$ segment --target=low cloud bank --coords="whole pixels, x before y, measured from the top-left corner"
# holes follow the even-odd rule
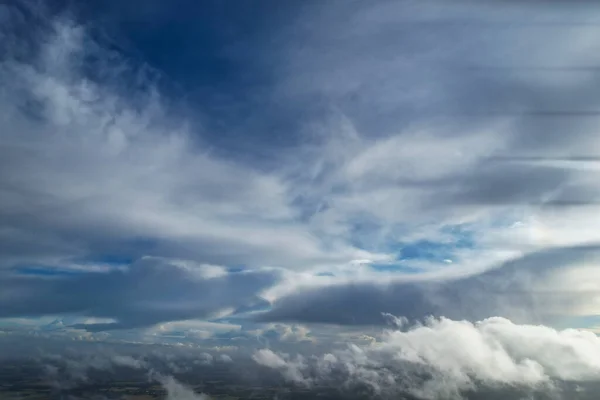
[[[557,330],[541,325],[519,325],[497,316],[474,323],[443,318],[429,320],[406,329],[400,328],[386,331],[381,340],[366,346],[349,345],[345,350],[309,357],[280,354],[267,349],[258,350],[253,357],[257,363],[280,371],[285,379],[302,385],[313,386],[333,381],[342,381],[345,387],[361,386],[369,388],[373,393],[388,395],[402,393],[426,399],[459,398],[469,393],[485,390],[507,391],[516,390],[529,393],[554,393],[560,395],[576,388],[580,396],[585,396],[587,384],[600,381],[600,339],[591,332],[571,329]]]
[[[244,307],[261,305],[266,302],[256,294],[278,281],[278,273],[266,270],[213,273],[207,275],[206,266],[195,263],[187,263],[153,257],[143,257],[125,268],[100,274],[76,274],[49,279],[15,274],[3,276],[0,271],[0,293],[0,317],[37,316],[51,314],[84,313],[93,317],[114,319],[118,322],[73,325],[72,328],[96,332],[119,329],[142,328],[165,322],[218,316],[225,311],[233,312]]]

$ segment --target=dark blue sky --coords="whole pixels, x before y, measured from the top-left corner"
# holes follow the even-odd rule
[[[378,1],[375,13],[363,3],[354,1],[325,4],[318,1],[237,1],[150,0],[145,2],[53,0],[56,10],[66,10],[130,58],[134,64],[144,63],[159,74],[162,94],[168,96],[176,109],[189,108],[204,139],[219,153],[272,168],[280,161],[273,156],[308,139],[305,134],[334,111],[351,116],[354,126],[372,136],[388,136],[417,123],[478,127],[489,124],[489,115],[514,115],[522,112],[564,110],[581,99],[582,88],[563,93],[565,100],[561,102],[550,89],[528,81],[522,66],[551,66],[533,39],[562,24],[583,19],[578,7],[571,10],[549,7],[539,14],[534,7],[525,8],[507,2],[501,9],[491,3],[484,6],[475,2],[461,1],[452,6],[444,2],[424,3],[401,0],[402,13],[389,1]],[[381,32],[375,32],[368,22],[371,17],[380,20]]]
[[[294,35],[286,29],[295,24],[307,7],[315,7],[316,2],[247,1],[231,2],[213,0],[203,1],[184,0],[166,1],[153,0],[141,2],[107,1],[71,1],[70,12],[78,14],[80,20],[96,28],[99,33],[137,63],[145,63],[160,74],[164,93],[170,93],[172,99],[194,109],[203,128],[203,134],[219,151],[232,152],[239,157],[266,157],[265,144],[269,144],[269,148],[293,145],[300,127],[299,120],[303,113],[310,112],[312,107],[304,101],[301,108],[295,101],[273,97],[274,73],[270,52],[281,48],[287,39],[285,35]],[[257,137],[243,139],[250,130]]]

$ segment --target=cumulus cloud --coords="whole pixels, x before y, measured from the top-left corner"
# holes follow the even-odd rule
[[[367,346],[350,345],[347,349],[310,358],[306,358],[307,362],[301,363],[266,349],[255,352],[254,360],[261,365],[280,370],[287,379],[304,384],[335,381],[349,385],[360,383],[369,386],[379,394],[409,393],[422,398],[452,398],[468,391],[477,391],[485,387],[498,389],[521,388],[543,391],[550,390],[560,394],[559,382],[595,382],[600,376],[600,365],[597,360],[600,349],[600,339],[591,332],[570,329],[559,331],[540,325],[517,325],[504,318],[490,318],[474,323],[443,318],[430,318],[424,323],[401,330],[388,330],[379,341]]]
[[[290,359],[288,355],[279,355],[268,349],[260,349],[252,357],[255,362],[264,366],[280,370],[284,377],[288,380],[303,384],[307,383],[302,374],[302,370],[307,367],[301,356],[297,356],[296,359]]]
[[[227,363],[232,363],[233,361],[232,357],[226,354],[222,354],[219,356],[219,360],[222,362]]]
[[[253,359],[258,363],[272,368],[281,368],[286,365],[285,361],[279,356],[272,351],[268,349],[263,349],[258,351],[253,355]]]
[[[159,375],[156,378],[161,384],[167,393],[167,400],[207,400],[211,398],[203,393],[198,394],[192,389],[184,385],[171,376],[163,376]]]
[[[213,360],[214,359],[212,355],[208,353],[202,353],[199,357],[197,361],[197,362],[205,365],[209,365],[212,364]]]

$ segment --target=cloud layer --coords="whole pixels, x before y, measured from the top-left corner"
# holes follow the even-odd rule
[[[334,381],[349,386],[362,384],[385,396],[392,396],[407,393],[423,398],[455,398],[470,392],[475,395],[490,390],[510,395],[512,390],[523,395],[537,391],[563,396],[562,390],[572,390],[562,385],[575,382],[583,384],[598,381],[600,374],[600,365],[597,360],[600,349],[600,339],[591,332],[572,330],[557,331],[544,326],[526,325],[517,325],[503,318],[490,318],[476,323],[431,318],[425,324],[387,331],[380,341],[367,346],[351,345],[345,350],[312,357],[281,355],[267,349],[256,352],[253,358],[257,363],[280,371],[286,379],[305,385],[316,385]]]
[[[272,309],[255,317],[260,321],[279,320],[357,325],[382,324],[387,321],[380,313],[399,315],[412,321],[418,321],[430,316],[466,319],[473,321],[500,315],[524,323],[559,323],[564,316],[581,315],[597,315],[599,303],[597,282],[598,272],[597,265],[600,247],[594,245],[543,250],[512,259],[484,272],[472,273],[465,276],[428,278],[420,277],[389,278],[378,282],[357,282],[333,284],[298,291],[276,300]]]
[[[269,271],[257,271],[229,273],[216,267],[148,258],[143,259],[124,270],[95,274],[79,273],[72,276],[41,279],[27,276],[2,278],[2,288],[0,317],[55,315],[72,313],[85,316],[114,319],[116,322],[80,324],[73,327],[93,330],[145,327],[167,321],[201,318],[207,319],[221,317],[254,306],[263,306],[266,302],[255,294],[277,282],[277,274]]]
[[[202,129],[185,116],[183,121],[157,91],[152,74],[128,65],[128,60],[102,47],[84,28],[68,20],[47,20],[48,28],[30,34],[38,47],[24,61],[15,55],[23,41],[18,30],[8,30],[7,51],[0,69],[4,83],[0,101],[4,128],[1,139],[2,177],[3,264],[8,265],[20,262],[55,263],[78,257],[98,257],[113,255],[134,259],[146,255],[200,259],[204,262],[231,265],[309,266],[326,262],[343,262],[365,253],[344,243],[333,244],[329,249],[305,227],[296,222],[297,211],[289,205],[288,184],[276,173],[266,173],[212,154],[210,146],[202,142]],[[19,15],[18,9],[8,8],[8,12]]]
[[[517,322],[556,323],[566,316],[598,315],[597,282],[598,213],[600,142],[597,138],[598,76],[597,6],[578,3],[567,10],[559,5],[453,3],[383,2],[292,6],[286,21],[268,26],[268,44],[259,34],[222,52],[263,71],[251,100],[243,96],[227,106],[251,110],[252,118],[234,118],[217,124],[208,106],[174,99],[162,72],[117,46],[74,13],[60,13],[21,1],[1,8],[0,122],[0,317],[75,315],[112,321],[71,327],[95,330],[148,327],[176,331],[178,321],[254,312],[273,306],[260,320],[366,325],[382,323],[381,312],[418,320],[431,316],[473,321],[495,316],[509,317]],[[253,140],[265,158],[241,154],[214,139],[222,135],[236,138],[239,145]],[[306,338],[305,331],[271,327],[278,337]]]

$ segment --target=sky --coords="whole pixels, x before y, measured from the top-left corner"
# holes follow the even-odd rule
[[[292,381],[307,382],[307,369],[323,371],[340,360],[380,359],[385,351],[426,361],[464,386],[466,370],[482,362],[478,357],[496,358],[504,381],[600,377],[600,367],[588,354],[600,354],[600,248],[600,137],[596,131],[600,118],[600,7],[592,2],[442,1],[281,1],[147,0],[142,4],[120,1],[14,1],[0,4],[0,333],[9,338],[49,337],[71,340],[249,348],[257,363],[279,369]],[[332,344],[360,346],[322,360],[316,367],[272,351],[279,345],[289,354],[327,347]],[[544,340],[560,354],[572,347],[571,374],[524,344]],[[431,336],[480,343],[480,351],[467,360],[447,346],[427,347]],[[456,363],[440,366],[438,356]]]

